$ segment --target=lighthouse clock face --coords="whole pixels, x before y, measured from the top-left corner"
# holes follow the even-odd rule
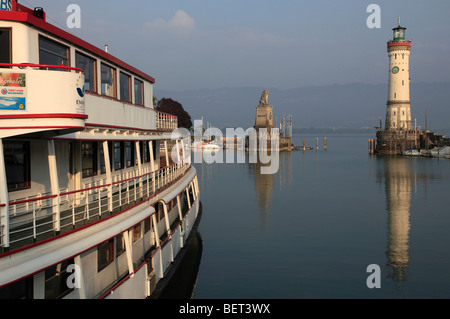
[[[396,66],[392,68],[392,70],[393,74],[397,74],[399,72],[399,68]]]

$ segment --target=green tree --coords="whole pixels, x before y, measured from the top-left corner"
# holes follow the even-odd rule
[[[175,101],[170,98],[163,98],[158,100],[157,104],[155,108],[156,110],[173,115],[177,116],[178,120],[178,127],[182,128],[191,129],[192,127],[192,123],[191,116],[185,111],[183,107],[179,102]]]

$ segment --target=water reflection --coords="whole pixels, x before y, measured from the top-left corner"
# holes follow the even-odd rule
[[[202,239],[200,233],[196,232],[181,262],[181,266],[177,268],[177,269],[170,281],[159,298],[162,299],[192,299],[195,295],[195,287],[197,282],[199,269],[202,256],[203,246]]]
[[[448,179],[448,172],[443,172],[437,164],[438,162],[432,159],[399,157],[384,157],[379,159],[382,169],[378,171],[377,176],[378,183],[384,181],[386,197],[386,207],[388,214],[388,243],[386,251],[387,263],[393,270],[388,276],[398,282],[405,281],[409,276],[408,272],[410,264],[409,250],[410,234],[411,227],[410,218],[411,210],[413,207],[411,203],[420,186],[422,186],[424,198],[421,200],[426,202],[428,197],[428,186],[435,184],[439,185],[444,181]],[[423,208],[428,210],[428,205]]]
[[[384,174],[386,198],[386,206],[388,213],[388,243],[386,253],[388,266],[392,267],[392,272],[388,276],[398,282],[405,281],[408,277],[408,269],[410,261],[409,254],[410,213],[413,176],[410,166],[410,159],[397,157],[384,158]]]
[[[274,174],[261,174],[261,167],[266,167],[270,166],[270,163],[264,164],[258,158],[256,163],[248,163],[249,172],[252,179],[254,178],[257,200],[262,210],[264,222],[269,214],[271,203],[273,198],[274,188],[276,188],[275,191],[281,191],[288,188],[292,185],[292,152],[279,152],[279,166],[277,172]]]

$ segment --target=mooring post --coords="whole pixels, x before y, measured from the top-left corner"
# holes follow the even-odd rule
[[[326,152],[327,148],[327,137],[324,137],[324,149]]]
[[[304,137],[303,139],[303,151],[305,151],[306,150],[305,139]]]
[[[316,151],[318,151],[318,137],[316,137]]]
[[[373,154],[374,152],[374,139],[370,139],[368,140],[369,146],[369,150],[368,148],[369,154]]]

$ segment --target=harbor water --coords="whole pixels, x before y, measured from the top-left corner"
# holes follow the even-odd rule
[[[261,165],[247,160],[243,163],[193,163],[198,172],[203,214],[199,230],[201,238],[199,265],[194,276],[193,298],[272,298],[276,299],[309,298],[450,298],[450,159],[408,158],[399,156],[379,157],[368,155],[367,148],[368,139],[374,137],[363,135],[327,135],[327,151],[323,147],[323,136],[293,136],[293,143],[300,146],[304,137],[313,150],[280,153],[279,168],[275,174],[261,174]],[[315,149],[316,137],[319,137],[319,150]],[[368,265],[375,265],[380,271],[373,270]],[[379,286],[369,285],[377,281]]]

